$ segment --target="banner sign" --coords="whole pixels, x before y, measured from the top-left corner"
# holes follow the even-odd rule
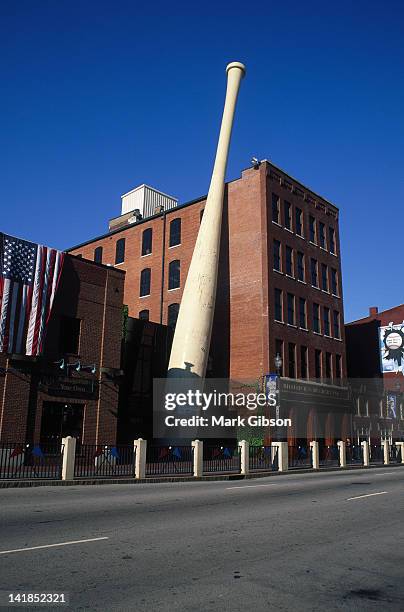
[[[381,369],[382,373],[397,373],[401,372],[404,376],[404,321],[400,324],[395,324],[391,323],[387,326],[383,326],[379,328],[379,340]]]

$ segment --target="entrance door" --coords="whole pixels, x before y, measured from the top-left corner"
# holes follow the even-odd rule
[[[82,431],[84,408],[84,404],[70,404],[63,402],[44,402],[43,407],[41,425],[41,443],[60,443],[63,437],[71,436],[81,439]]]

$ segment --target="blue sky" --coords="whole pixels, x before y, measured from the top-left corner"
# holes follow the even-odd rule
[[[252,156],[269,159],[340,207],[346,321],[365,315],[370,304],[385,308],[404,302],[403,277],[403,251],[404,153],[404,5],[400,1],[374,2],[285,2],[204,4],[196,9],[193,3],[144,3],[133,1],[2,1],[0,5],[0,43],[3,91],[0,100],[1,133],[0,168],[1,230],[64,249],[105,231],[108,219],[120,213],[120,195],[143,181],[186,202],[208,191],[225,87],[224,65],[233,60],[242,61],[248,66],[237,109],[227,179],[237,178]]]

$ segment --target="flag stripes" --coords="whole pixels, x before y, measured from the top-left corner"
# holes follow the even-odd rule
[[[0,234],[0,352],[19,353],[35,356],[41,353],[47,325],[52,308],[64,260],[64,254],[60,251],[15,238],[4,234]]]

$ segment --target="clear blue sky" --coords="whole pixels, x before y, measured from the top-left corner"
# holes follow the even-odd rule
[[[404,140],[404,5],[401,1],[300,2],[221,2],[220,7],[207,3],[143,3],[134,1],[34,1],[3,0],[0,5],[0,46],[2,69],[0,174],[1,230],[64,249],[105,231],[108,219],[120,213],[120,195],[143,181],[186,202],[207,192],[223,102],[225,79],[224,68],[228,61],[239,60],[247,65],[247,76],[242,85],[229,160],[228,179],[237,178],[252,156],[269,159],[340,207],[346,321],[365,315],[370,304],[385,308],[404,302],[403,264]]]

